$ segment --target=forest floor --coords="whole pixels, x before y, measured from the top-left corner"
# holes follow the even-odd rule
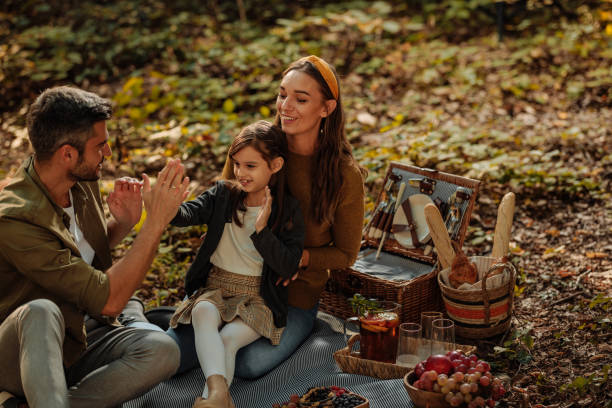
[[[491,250],[498,205],[504,194],[512,190],[517,196],[510,249],[512,261],[517,268],[512,327],[507,333],[476,342],[478,354],[509,382],[508,393],[499,406],[566,408],[575,407],[612,408],[612,382],[608,376],[612,362],[612,147],[612,15],[607,2],[583,2],[572,17],[546,5],[520,16],[514,30],[500,43],[489,18],[465,9],[469,19],[459,21],[445,14],[450,3],[456,8],[472,2],[425,2],[439,18],[425,19],[402,2],[322,2],[313,9],[289,8],[289,2],[270,2],[270,7],[285,18],[260,17],[260,10],[251,10],[251,25],[241,23],[228,2],[217,2],[225,14],[211,15],[205,4],[154,1],[84,2],[81,8],[59,1],[56,7],[35,7],[35,2],[9,2],[0,29],[10,47],[0,45],[0,97],[0,186],[29,154],[24,115],[35,96],[47,86],[72,83],[112,99],[116,110],[109,126],[113,157],[105,162],[101,184],[105,196],[118,176],[155,175],[168,157],[181,157],[188,170],[193,195],[203,191],[222,168],[229,140],[248,122],[272,117],[281,72],[296,58],[315,52],[334,64],[340,74],[347,133],[358,162],[368,169],[366,210],[369,217],[389,162],[393,160],[483,180],[463,247],[468,255],[487,255]],[[184,296],[183,277],[204,230],[169,227],[165,233],[153,264],[138,294],[149,306],[175,305]],[[124,255],[140,226],[113,252],[116,259]]]
[[[514,220],[511,247],[519,274],[515,291],[513,324],[508,332],[491,339],[477,341],[462,339],[464,343],[477,345],[480,357],[492,362],[497,374],[504,376],[512,385],[501,406],[562,408],[577,407],[610,407],[612,395],[608,371],[612,363],[612,336],[610,311],[612,307],[612,263],[609,255],[612,251],[612,202],[585,202],[541,201],[521,206],[524,201],[519,195]],[[159,304],[160,287],[174,292],[161,303],[173,306],[184,294],[164,273],[149,275],[138,295],[153,306]],[[479,197],[471,224],[481,227],[491,233],[496,217],[496,202],[485,189]],[[469,255],[482,255],[490,249],[490,245],[467,246],[466,251]],[[26,157],[25,151],[9,151],[5,142],[0,153],[18,161],[18,156]],[[108,182],[114,180],[111,162],[102,180]],[[189,239],[193,249],[200,243],[196,236]]]

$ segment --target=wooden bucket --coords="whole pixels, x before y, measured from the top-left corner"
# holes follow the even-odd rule
[[[482,338],[491,337],[505,331],[510,327],[513,302],[514,285],[516,278],[516,270],[510,262],[498,262],[499,258],[485,257],[470,257],[469,259],[476,264],[479,274],[485,271],[482,280],[482,284],[480,289],[461,290],[453,288],[443,281],[442,275],[448,273],[450,267],[438,273],[438,282],[440,287],[445,308],[448,315],[455,323],[456,334],[465,338]],[[508,280],[500,286],[487,289],[486,283],[491,273],[500,268],[509,271],[510,275]]]

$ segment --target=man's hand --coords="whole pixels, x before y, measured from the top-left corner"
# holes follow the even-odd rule
[[[119,224],[130,230],[140,219],[142,211],[142,196],[141,192],[142,186],[141,182],[132,178],[124,177],[115,181],[114,189],[109,195],[107,199],[109,210],[111,214]]]
[[[164,228],[172,219],[176,215],[178,208],[188,194],[189,177],[184,177],[184,167],[178,159],[169,161],[159,174],[157,181],[154,186],[151,186],[150,180],[146,174],[143,174],[143,192],[144,204],[147,211],[147,221],[154,223],[159,227]]]
[[[267,224],[269,217],[271,213],[271,207],[273,199],[271,195],[270,190],[267,185],[265,188],[265,196],[262,203],[255,222],[255,229],[258,234]]]

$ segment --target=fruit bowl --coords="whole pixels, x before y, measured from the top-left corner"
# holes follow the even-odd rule
[[[404,376],[404,385],[412,401],[417,408],[451,408],[451,405],[445,401],[443,394],[439,393],[426,391],[415,388],[412,384],[418,379],[414,371],[411,371]]]

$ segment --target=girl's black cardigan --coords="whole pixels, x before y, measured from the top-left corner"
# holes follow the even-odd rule
[[[254,232],[250,237],[263,259],[263,264],[260,294],[272,312],[275,326],[282,327],[286,326],[288,295],[288,289],[284,285],[275,285],[278,278],[289,278],[296,273],[302,253],[305,233],[305,227],[299,203],[293,196],[286,194],[284,199],[283,218],[278,232],[274,233],[270,230],[271,222],[275,219],[278,208],[274,200],[268,225],[258,233]],[[218,181],[214,186],[195,199],[182,204],[170,224],[177,226],[188,226],[206,224],[208,228],[204,240],[187,272],[185,280],[185,289],[189,296],[201,287],[205,287],[212,265],[209,259],[217,247],[224,230],[225,224],[232,222],[232,205],[229,188],[224,181]],[[286,225],[292,225],[289,230]]]

